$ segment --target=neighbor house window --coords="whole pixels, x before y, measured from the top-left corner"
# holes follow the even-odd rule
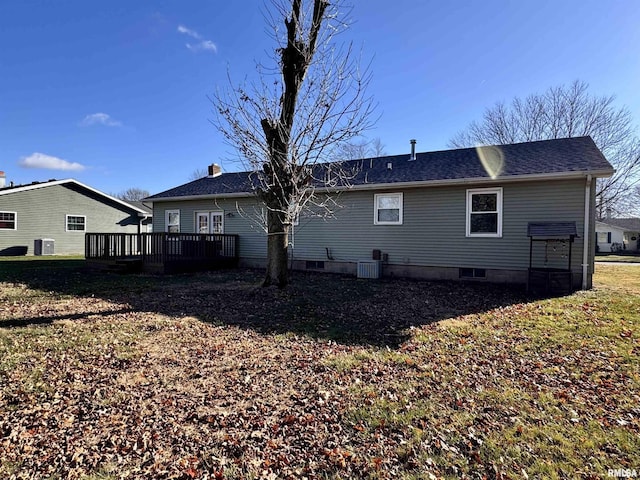
[[[170,233],[180,233],[180,210],[167,210],[165,213],[165,217],[166,231]]]
[[[17,216],[16,212],[0,212],[0,229],[17,230]]]
[[[403,222],[403,193],[389,193],[387,194],[374,194],[374,201],[375,206],[374,213],[374,225],[401,225]]]
[[[482,189],[473,189],[467,190],[466,223],[466,236],[489,237],[502,237],[502,188],[484,188]]]
[[[66,231],[86,231],[86,217],[77,215],[66,215]]]
[[[601,244],[610,243],[611,243],[611,232],[597,232],[597,243]]]

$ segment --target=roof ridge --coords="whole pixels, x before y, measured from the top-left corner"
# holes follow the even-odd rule
[[[371,188],[376,185],[389,186],[407,184],[424,184],[484,181],[501,181],[519,179],[548,178],[585,175],[589,174],[601,177],[613,175],[614,170],[590,137],[572,137],[560,139],[553,139],[492,146],[498,150],[496,154],[488,155],[475,147],[416,153],[416,161],[410,161],[410,153],[395,155],[319,163],[311,167],[321,171],[335,165],[340,165],[355,172],[354,177],[348,182],[350,186]],[[253,185],[252,171],[228,172],[216,177],[206,177],[164,191],[146,198],[150,200],[166,198],[189,197],[212,195],[221,196],[231,194],[251,193]]]

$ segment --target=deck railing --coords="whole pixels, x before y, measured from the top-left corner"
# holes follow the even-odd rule
[[[192,234],[159,232],[155,233],[130,234],[126,233],[87,233],[85,237],[85,256],[87,260],[98,260],[105,261],[138,258],[142,260],[143,265],[192,264],[200,262],[211,263],[220,260],[238,260],[238,235],[218,234]]]
[[[104,233],[87,233],[85,236],[85,257],[88,259],[117,259],[137,256],[141,256],[143,252],[143,244],[146,240],[143,236],[150,234]]]

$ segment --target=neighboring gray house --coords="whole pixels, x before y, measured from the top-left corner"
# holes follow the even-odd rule
[[[495,282],[527,282],[531,251],[533,262],[547,268],[570,268],[569,278],[575,287],[590,288],[595,250],[595,178],[611,176],[614,171],[589,136],[497,146],[400,155],[345,162],[345,166],[358,172],[348,187],[336,188],[324,194],[338,195],[333,219],[302,215],[292,230],[290,239],[293,268],[355,274],[360,261],[380,257],[383,274],[436,279],[474,278]],[[154,232],[211,233],[239,234],[240,263],[249,266],[264,265],[266,254],[266,235],[259,224],[261,208],[252,194],[251,174],[245,172],[218,174],[211,171],[211,175],[149,197],[144,201],[153,203]],[[530,223],[552,222],[572,226],[574,235],[565,239],[553,237],[534,244],[528,234]]]
[[[639,246],[640,234],[640,218],[606,218],[596,222],[596,234],[598,251],[602,253],[624,250],[622,251],[636,252],[640,250]]]
[[[28,185],[4,186],[4,175],[0,175],[0,255],[51,254],[83,254],[85,249],[85,232],[137,233],[146,232],[151,222],[151,214],[148,207],[143,208],[113,197],[72,179],[37,182]]]

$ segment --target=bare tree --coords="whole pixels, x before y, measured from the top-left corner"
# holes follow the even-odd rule
[[[337,150],[335,155],[337,160],[354,160],[374,157],[378,157],[386,155],[385,146],[379,137],[377,137],[371,140],[361,139],[352,141],[344,144]]]
[[[370,143],[370,151],[372,156],[375,157],[379,157],[387,155],[387,153],[385,149],[385,145],[384,145],[379,137],[375,137]]]
[[[204,177],[208,176],[208,170],[205,168],[200,168],[196,169],[189,175],[188,180],[191,181],[197,180]]]
[[[281,288],[288,283],[287,260],[289,227],[302,210],[312,206],[321,208],[327,204],[315,190],[340,176],[340,169],[333,165],[331,175],[326,175],[326,169],[317,168],[318,164],[332,158],[335,149],[357,137],[371,125],[372,101],[365,92],[370,76],[368,70],[361,70],[351,44],[338,45],[334,38],[347,28],[349,11],[339,0],[330,3],[326,0],[271,0],[271,8],[265,15],[271,28],[276,46],[272,59],[275,65],[271,70],[258,63],[259,81],[235,86],[231,80],[229,89],[216,95],[213,100],[218,114],[216,125],[228,143],[234,147],[251,174],[251,178],[255,193],[265,208],[267,239],[267,270],[263,285],[277,284]]]
[[[134,187],[125,190],[117,194],[113,195],[117,198],[127,201],[139,201],[146,197],[150,196],[150,192],[146,190]]]
[[[453,147],[468,147],[478,145],[503,144],[549,139],[583,136],[590,136],[617,171],[611,178],[598,179],[597,195],[598,211],[602,213],[608,208],[619,212],[623,207],[625,198],[639,181],[640,171],[640,142],[637,136],[630,112],[625,108],[615,107],[613,96],[595,96],[588,93],[588,85],[581,81],[574,81],[571,85],[550,88],[541,94],[533,94],[523,99],[514,97],[510,105],[499,103],[485,111],[482,121],[473,121],[467,129],[459,133],[450,140],[449,145]]]
[[[640,216],[640,185],[635,185],[630,193],[616,206],[616,210],[598,212],[600,219],[606,218],[610,214],[618,216],[623,216],[636,217]]]

